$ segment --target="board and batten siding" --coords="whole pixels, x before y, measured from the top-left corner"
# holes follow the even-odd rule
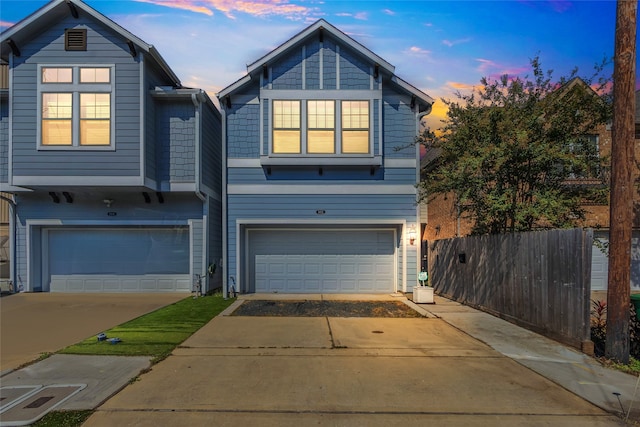
[[[74,19],[70,17],[52,26],[21,48],[22,56],[14,59],[12,96],[13,128],[13,176],[140,176],[140,65],[137,58],[131,57],[125,40],[87,18]],[[115,106],[115,150],[94,151],[76,150],[38,150],[37,131],[37,97],[38,65],[115,65],[115,75],[112,80]],[[68,28],[87,28],[87,51],[68,52],[64,50],[64,31]]]

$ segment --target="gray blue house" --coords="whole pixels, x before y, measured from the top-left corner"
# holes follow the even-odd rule
[[[0,190],[11,198],[10,232],[11,278],[16,291],[100,292],[190,292],[195,275],[203,276],[203,291],[222,286],[221,263],[222,154],[220,113],[203,90],[185,88],[155,48],[78,0],[54,0],[0,35],[0,59],[8,69],[8,88],[0,96]]]
[[[226,268],[223,288],[229,292],[340,293],[410,292],[416,283],[420,262],[420,224],[415,185],[418,181],[419,153],[414,141],[420,130],[420,119],[429,113],[434,100],[396,75],[392,65],[324,20],[320,20],[248,66],[247,75],[218,93],[222,112],[224,149],[223,182],[223,250]]]

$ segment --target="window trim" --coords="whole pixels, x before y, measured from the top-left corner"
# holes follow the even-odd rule
[[[37,102],[36,135],[38,151],[116,151],[115,138],[115,64],[38,64],[37,71],[37,83],[36,94]],[[72,141],[70,145],[43,145],[42,140],[42,119],[42,97],[43,93],[72,93]],[[110,112],[109,145],[81,145],[80,136],[80,93],[110,93]],[[108,68],[110,72],[110,83],[80,83],[80,68]],[[72,68],[72,83],[42,83],[42,73],[44,68]]]
[[[293,158],[300,164],[350,164],[377,165],[381,164],[381,155],[374,151],[375,146],[374,117],[374,101],[378,100],[380,105],[378,109],[379,115],[382,104],[382,94],[380,90],[368,91],[354,91],[346,96],[344,91],[331,90],[317,91],[309,91],[303,94],[299,91],[263,90],[261,94],[261,99],[266,99],[268,112],[266,116],[268,133],[264,134],[264,140],[267,150],[267,154],[261,154],[261,163],[265,165],[270,164],[291,164]],[[301,149],[299,153],[273,153],[273,102],[281,100],[297,100],[301,102]],[[367,101],[369,105],[369,151],[365,153],[342,153],[342,112],[341,101]],[[307,148],[308,141],[307,136],[308,128],[307,101],[322,101],[329,100],[334,101],[334,153],[308,153]]]

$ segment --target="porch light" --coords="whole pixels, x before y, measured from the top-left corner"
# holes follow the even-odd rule
[[[411,226],[408,231],[408,236],[410,245],[415,245],[416,235],[416,231],[414,226]]]

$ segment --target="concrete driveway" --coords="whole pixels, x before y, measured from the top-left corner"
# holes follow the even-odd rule
[[[448,324],[443,319],[319,318],[275,318],[218,316],[191,337],[169,357],[105,403],[84,424],[89,427],[124,425],[149,426],[167,425],[200,426],[293,426],[316,425],[352,426],[411,426],[440,425],[455,426],[518,425],[599,426],[621,425],[618,419]]]
[[[190,294],[161,293],[141,294],[99,294],[35,293],[19,293],[0,297],[0,371],[10,370],[35,359],[45,352],[54,352],[104,330],[189,296]]]

